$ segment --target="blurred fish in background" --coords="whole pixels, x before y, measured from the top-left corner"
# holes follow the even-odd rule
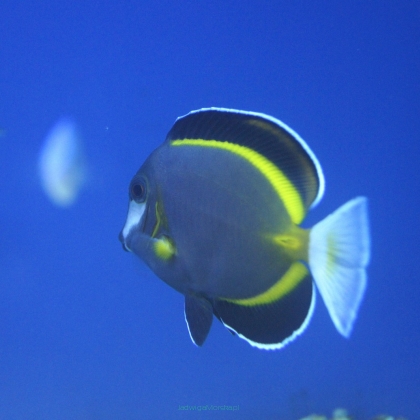
[[[38,170],[41,184],[45,193],[52,203],[60,207],[68,207],[74,204],[83,186],[85,185],[87,176],[87,166],[85,154],[83,150],[82,141],[79,132],[75,123],[71,118],[66,117],[60,119],[52,128],[46,138],[40,152]]]

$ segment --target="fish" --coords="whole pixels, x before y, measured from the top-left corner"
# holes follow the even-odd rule
[[[72,206],[77,199],[81,190],[86,183],[87,166],[85,153],[76,123],[70,117],[63,117],[56,122],[45,139],[39,154],[38,169],[39,177],[43,190],[52,203],[59,207],[66,208]]]
[[[305,330],[313,314],[317,289],[321,295],[333,323],[342,337],[350,336],[367,284],[367,268],[370,258],[370,237],[367,197],[361,196],[352,199],[310,229],[302,228],[301,224],[309,211],[320,202],[325,190],[325,181],[320,163],[305,141],[293,130],[278,119],[262,113],[222,108],[203,108],[178,117],[163,143],[152,152],[131,180],[128,193],[129,199],[127,219],[119,235],[123,248],[141,258],[159,278],[184,296],[184,314],[191,339],[196,346],[202,346],[208,336],[214,316],[234,335],[238,336],[259,349],[276,350],[291,342]]]

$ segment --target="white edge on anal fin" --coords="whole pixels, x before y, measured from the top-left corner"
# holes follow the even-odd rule
[[[331,318],[338,331],[347,338],[350,336],[366,288],[367,280],[366,270],[370,257],[370,241],[367,202],[366,197],[358,197],[345,204],[313,227],[310,234],[309,251],[309,266],[316,285],[324,301]]]

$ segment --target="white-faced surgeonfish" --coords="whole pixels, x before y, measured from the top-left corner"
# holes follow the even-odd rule
[[[194,111],[177,119],[163,143],[147,159],[132,179],[129,188],[129,207],[126,222],[119,237],[124,249],[132,252],[145,261],[158,277],[185,296],[185,317],[192,342],[201,347],[209,333],[214,315],[232,332],[256,347],[264,349],[279,349],[304,331],[312,315],[315,302],[315,284],[324,301],[335,327],[345,338],[350,335],[366,286],[366,269],[370,253],[367,199],[363,197],[352,199],[311,229],[304,229],[299,226],[310,209],[320,201],[324,191],[324,178],[320,164],[312,151],[297,133],[280,121],[265,114],[218,108],[208,108]]]

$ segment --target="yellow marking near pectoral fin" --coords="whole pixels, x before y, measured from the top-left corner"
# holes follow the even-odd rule
[[[233,143],[214,140],[193,139],[171,140],[171,146],[196,146],[216,148],[229,151],[234,154],[243,158],[258,170],[268,181],[274,189],[283,203],[290,217],[295,224],[302,222],[306,212],[304,204],[298,191],[292,183],[281,170],[276,165],[259,153],[248,147]]]
[[[300,262],[294,262],[283,276],[273,286],[263,293],[254,297],[246,299],[230,299],[222,298],[222,299],[238,305],[247,306],[253,306],[273,303],[289,293],[310,273],[304,264]]]
[[[176,250],[175,246],[171,240],[168,237],[164,236],[162,238],[155,240],[155,241],[153,245],[156,256],[164,260],[168,260],[174,256],[176,252]]]

